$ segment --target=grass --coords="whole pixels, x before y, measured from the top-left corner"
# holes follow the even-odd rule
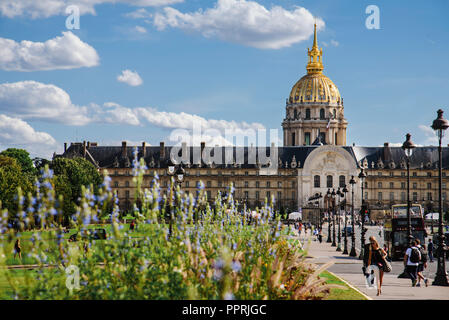
[[[367,300],[366,297],[361,294],[357,291],[348,286],[347,284],[327,271],[322,272],[319,276],[327,279],[326,283],[333,284],[337,284],[343,286],[347,288],[346,290],[340,289],[334,289],[336,288],[331,289],[330,295],[325,300]]]

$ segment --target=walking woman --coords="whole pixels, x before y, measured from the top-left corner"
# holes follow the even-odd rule
[[[21,260],[22,259],[21,250],[20,239],[17,239],[14,245],[14,260],[16,257],[17,254]]]
[[[387,254],[379,245],[375,237],[371,236],[369,239],[370,243],[365,245],[364,256],[363,263],[364,261],[364,267],[367,268],[369,267],[376,272],[377,284],[377,296],[381,295],[381,289],[384,273],[383,268],[384,260],[387,256]]]

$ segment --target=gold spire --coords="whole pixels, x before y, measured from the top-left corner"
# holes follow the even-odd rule
[[[308,74],[320,74],[324,68],[322,62],[322,49],[319,49],[318,44],[317,46],[317,41],[316,22],[314,25],[314,38],[312,50],[308,49],[308,53],[309,59],[307,66],[307,70]]]

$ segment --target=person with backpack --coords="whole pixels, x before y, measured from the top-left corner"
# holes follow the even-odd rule
[[[406,251],[406,252],[404,256],[404,263],[406,270],[407,273],[412,281],[412,287],[416,287],[415,286],[417,282],[417,271],[419,263],[421,259],[421,255],[419,250],[416,246],[416,240],[414,240],[411,245]]]
[[[427,264],[428,256],[427,251],[424,244],[421,245],[419,239],[416,239],[417,246],[420,251],[421,257],[417,270],[418,281],[416,285],[418,287],[422,286],[420,285],[421,279],[424,281],[426,288],[428,285],[428,279],[423,276],[423,272],[426,267],[427,269]]]

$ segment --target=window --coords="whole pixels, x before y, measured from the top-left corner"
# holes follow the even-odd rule
[[[248,171],[245,171],[245,176],[248,176]]]
[[[443,192],[442,195],[442,200],[445,201],[446,201],[446,192]]]
[[[325,111],[322,107],[322,109],[320,109],[320,119],[323,120],[325,119]]]
[[[427,194],[427,199],[428,201],[432,201],[432,194],[433,193],[429,192]]]
[[[405,189],[406,187],[406,183],[405,182],[401,182],[401,189]]]
[[[418,201],[418,196],[417,192],[413,192],[413,201]]]
[[[248,199],[249,197],[249,192],[247,191],[244,192],[245,199]]]
[[[277,193],[277,198],[279,202],[282,198],[282,194],[279,190]]]
[[[413,177],[415,177],[417,176],[417,172],[413,172],[412,176],[413,174]]]
[[[130,194],[130,192],[131,191],[127,190],[125,192],[125,197],[128,198],[129,198]]]
[[[311,144],[310,139],[311,141],[311,137],[310,132],[306,132],[305,135],[304,142],[305,140],[304,144],[306,145],[310,145]]]
[[[211,191],[209,191],[211,190],[207,191],[207,197],[210,201],[211,197],[212,199],[211,195]]]
[[[297,145],[296,144],[295,134],[293,131],[292,136],[292,144],[291,142],[292,146],[293,146]]]
[[[189,187],[189,181],[186,181],[185,183],[185,187]]]
[[[307,108],[306,111],[305,119],[307,119],[307,120],[311,118],[311,113],[309,108]]]
[[[266,187],[269,188],[270,188],[270,181],[267,181],[266,183]]]
[[[432,172],[428,172],[427,175],[428,177],[432,177]]]
[[[119,184],[116,180],[114,183],[114,187],[117,187],[115,188],[119,187]]]
[[[245,181],[244,183],[244,187],[247,188],[249,187],[249,185],[248,181]]]
[[[446,183],[442,183],[442,189],[446,189]]]
[[[219,181],[218,183],[218,187],[222,187],[222,181]]]
[[[344,175],[340,175],[339,178],[339,187],[343,188],[344,187],[346,183],[345,182],[345,177]]]
[[[292,199],[295,200],[296,196],[296,194],[293,190],[292,195]]]
[[[382,188],[382,182],[378,182],[378,187],[379,189]]]
[[[333,116],[335,120],[337,116],[336,109],[333,110]]]
[[[271,198],[271,194],[270,191],[267,191],[266,194],[267,199],[269,202]]]
[[[125,187],[129,187],[129,181],[125,181]]]
[[[394,187],[394,183],[392,182],[390,182],[390,189],[393,189]]]
[[[256,191],[255,196],[256,199],[258,200],[260,196],[259,191]]]
[[[427,183],[427,189],[432,189],[432,184],[431,183]]]
[[[382,172],[378,172],[378,176],[381,177],[382,176]]]
[[[282,182],[279,181],[278,184],[278,188],[282,188]]]
[[[294,119],[296,120],[298,115],[297,110],[298,109],[294,109]]]
[[[332,188],[333,186],[333,176],[329,175],[327,177],[327,188]]]
[[[405,192],[401,192],[401,201],[406,201],[406,196]]]
[[[260,186],[260,185],[259,181],[256,181],[256,188],[259,188]]]
[[[442,175],[444,177],[446,177],[446,172],[443,172]]]
[[[320,188],[320,177],[319,175],[315,175],[314,178],[314,187],[316,188]]]
[[[292,188],[295,188],[295,181],[292,181]]]
[[[378,192],[378,200],[381,201],[382,201],[382,192]]]
[[[368,188],[368,182],[365,182],[365,188]]]
[[[413,183],[413,189],[417,189],[417,183]]]
[[[394,192],[390,192],[390,201],[394,201]]]
[[[390,177],[394,177],[394,172],[390,172]]]
[[[401,176],[404,177],[405,177],[405,172],[401,172]]]
[[[324,143],[322,144],[326,143],[326,133],[324,132],[320,132],[319,134],[321,143]]]

